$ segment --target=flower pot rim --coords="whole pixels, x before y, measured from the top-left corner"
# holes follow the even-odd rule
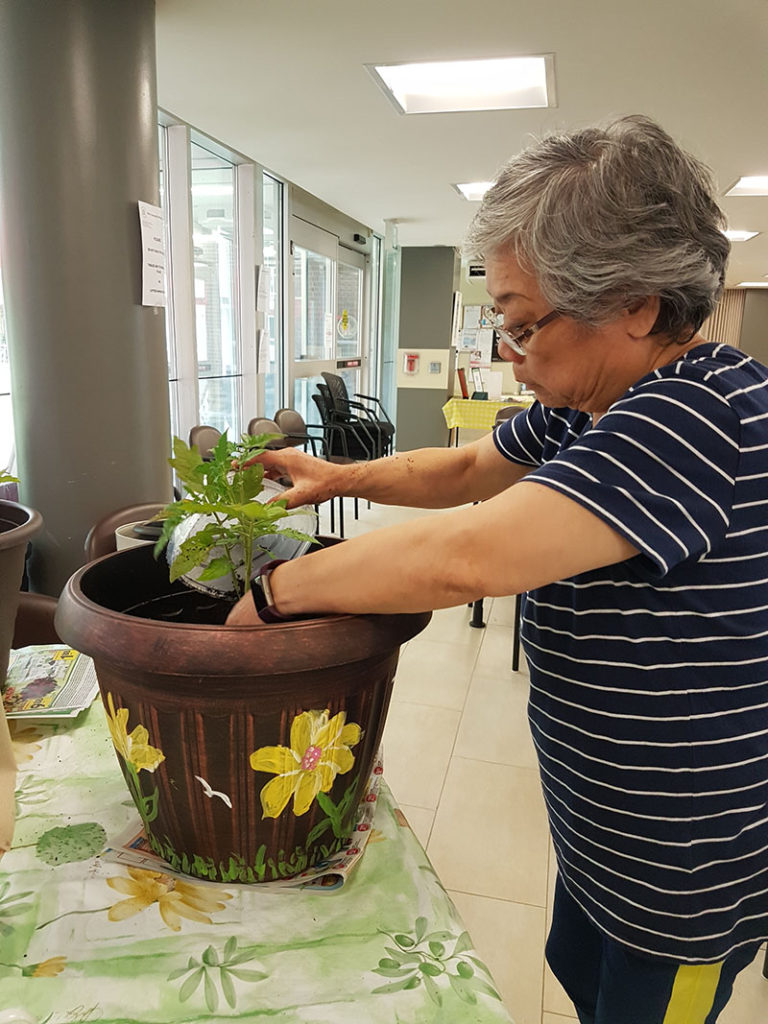
[[[240,676],[250,674],[267,660],[272,665],[266,671],[277,674],[345,664],[360,660],[361,656],[375,656],[402,644],[424,628],[431,612],[382,615],[336,614],[275,624],[258,623],[252,626],[233,626],[162,621],[130,615],[97,603],[83,592],[81,582],[86,574],[100,564],[134,555],[147,547],[114,552],[83,566],[68,580],[60,597],[55,626],[64,640],[86,655],[118,665],[130,662],[141,668],[171,675],[208,674]]]
[[[26,517],[23,521],[5,530],[0,530],[0,549],[6,549],[13,546],[30,541],[43,527],[43,517],[39,511],[22,503],[5,499],[0,499],[0,521],[3,509],[11,509],[22,512]]]

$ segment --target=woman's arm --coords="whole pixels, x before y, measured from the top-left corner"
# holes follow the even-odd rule
[[[294,485],[281,496],[287,499],[289,508],[321,502],[339,495],[368,499],[383,504],[427,508],[447,508],[485,499],[506,489],[527,473],[529,468],[509,461],[500,454],[490,434],[478,441],[460,448],[425,448],[370,461],[347,464],[334,464],[290,448],[267,452],[249,461],[262,463],[269,478],[289,477]]]
[[[392,613],[421,611],[460,605],[481,597],[513,594],[632,557],[638,550],[591,511],[546,485],[533,483],[510,488],[483,503],[373,532],[277,567],[269,579],[276,609],[286,615],[314,612]],[[258,621],[252,597],[248,595],[237,604],[228,621],[230,625],[247,625]]]

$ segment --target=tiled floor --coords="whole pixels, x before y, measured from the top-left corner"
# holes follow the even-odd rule
[[[513,597],[485,601],[485,629],[471,629],[466,606],[437,612],[425,632],[405,645],[402,652],[384,738],[385,777],[458,908],[482,957],[487,961],[516,1024],[567,1024],[575,1019],[574,1008],[544,962],[544,947],[554,885],[554,868],[533,748],[526,719],[528,675],[524,663],[516,674],[511,670]],[[768,1019],[768,981],[761,976],[762,955],[739,978],[734,996],[717,1024],[764,1024]],[[359,521],[353,521],[351,501],[347,501],[346,536],[422,516],[442,514],[361,504]]]

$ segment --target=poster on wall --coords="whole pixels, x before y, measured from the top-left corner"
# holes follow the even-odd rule
[[[479,366],[490,367],[492,360],[492,352],[493,330],[484,328],[476,331],[475,342],[475,347],[470,356],[470,366]]]
[[[166,306],[165,277],[165,265],[166,259],[163,213],[161,207],[138,200],[142,251],[142,306]]]

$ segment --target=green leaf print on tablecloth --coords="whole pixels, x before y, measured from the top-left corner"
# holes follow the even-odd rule
[[[388,956],[380,959],[374,973],[394,980],[373,990],[374,993],[389,993],[415,989],[422,985],[432,1001],[441,1007],[443,1000],[441,988],[446,980],[450,987],[463,1002],[475,1005],[478,991],[501,1001],[501,996],[490,983],[490,973],[483,962],[467,952],[473,948],[469,934],[465,930],[457,936],[447,930],[427,931],[428,923],[426,917],[418,917],[411,933],[387,933],[395,946],[384,946]],[[484,977],[477,973],[477,968],[484,973]]]
[[[39,838],[36,845],[36,851],[39,858],[50,866],[86,860],[100,853],[106,842],[106,832],[100,824],[92,822],[71,825],[50,829]]]
[[[184,1003],[195,993],[202,982],[206,1005],[210,1012],[215,1012],[219,1005],[219,997],[216,982],[220,984],[226,1002],[234,1010],[237,1005],[237,995],[233,979],[254,983],[268,978],[268,973],[253,969],[247,969],[239,966],[256,958],[252,952],[237,952],[237,936],[231,936],[226,942],[221,957],[213,945],[209,945],[203,952],[199,959],[190,956],[186,967],[171,972],[168,976],[168,981],[174,981],[188,974],[179,991],[179,1000]]]

